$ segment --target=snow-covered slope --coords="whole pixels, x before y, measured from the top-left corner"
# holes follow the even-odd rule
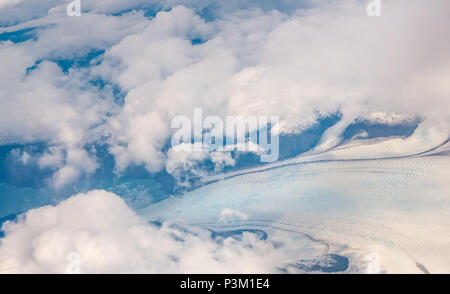
[[[326,254],[335,254],[349,259],[345,272],[434,273],[449,272],[450,266],[450,158],[445,152],[449,143],[435,134],[423,137],[417,135],[407,139],[395,139],[342,146],[331,151],[311,156],[317,160],[305,160],[306,156],[268,167],[251,170],[217,177],[209,184],[179,197],[173,197],[141,210],[140,214],[151,220],[174,220],[202,226],[217,231],[240,229],[259,229],[267,232],[269,240],[273,234],[283,235],[283,242],[288,243],[301,235],[326,245]],[[306,243],[298,243],[292,254],[301,259]],[[411,151],[401,156],[393,146],[401,143],[401,149]],[[436,145],[422,144],[425,137]]]

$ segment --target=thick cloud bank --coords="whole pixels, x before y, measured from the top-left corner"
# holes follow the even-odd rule
[[[398,121],[416,116],[422,118],[425,126],[437,126],[447,137],[449,132],[449,86],[450,64],[449,17],[450,3],[445,0],[436,0],[429,4],[419,0],[384,1],[381,17],[368,17],[364,1],[281,1],[276,5],[266,1],[197,1],[83,1],[83,16],[70,18],[64,13],[67,2],[54,0],[44,4],[40,1],[1,1],[0,12],[4,18],[0,34],[16,33],[15,39],[0,42],[0,55],[3,65],[0,70],[0,144],[20,144],[42,142],[52,147],[38,155],[43,166],[54,170],[51,182],[57,189],[73,182],[85,174],[92,174],[99,166],[94,145],[103,144],[114,158],[116,171],[120,172],[133,165],[144,166],[149,172],[174,171],[173,166],[189,166],[185,156],[168,156],[166,145],[174,131],[169,124],[174,115],[192,115],[194,107],[202,107],[205,115],[279,115],[282,132],[301,130],[317,121],[317,114],[343,113],[341,125],[325,139],[330,142],[337,142],[346,126],[360,117],[372,119],[374,112],[383,123],[390,123],[393,117]],[[59,154],[55,160],[47,161],[53,154]]]
[[[207,268],[208,273],[258,273],[279,272],[277,267],[290,260],[286,248],[277,248],[274,243],[260,239],[253,233],[244,233],[241,238],[213,238],[210,231],[189,227],[182,228],[166,223],[159,226],[148,224],[131,210],[119,196],[97,189],[86,194],[79,194],[53,207],[49,206],[31,210],[19,217],[18,222],[9,222],[4,225],[5,237],[0,240],[0,273],[69,273],[73,256],[80,256],[80,273],[204,273]]]

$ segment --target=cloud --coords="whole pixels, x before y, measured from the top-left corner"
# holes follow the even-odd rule
[[[169,149],[167,153],[167,159],[165,163],[165,170],[174,177],[178,181],[178,185],[188,187],[190,186],[189,180],[194,178],[200,178],[214,172],[220,171],[226,166],[235,166],[235,161],[229,152],[219,152],[197,151],[193,148],[195,144],[188,144],[184,143]],[[208,160],[214,164],[214,169],[209,171],[201,165],[201,164]],[[199,149],[201,148],[201,144],[197,142]]]
[[[245,221],[249,218],[248,217],[245,213],[235,210],[229,209],[230,208],[226,208],[224,209],[223,209],[220,215],[220,221],[226,223],[226,222]]]
[[[290,258],[287,248],[259,238],[253,233],[244,233],[241,238],[224,238],[214,239],[210,231],[188,226],[182,227],[167,223],[157,226],[148,224],[131,210],[120,197],[105,191],[98,190],[83,194],[79,194],[53,207],[49,206],[33,209],[18,218],[18,222],[7,222],[3,227],[6,236],[0,240],[0,273],[65,273],[68,266],[67,256],[75,252],[81,257],[81,273],[204,273],[206,269],[210,273],[247,273],[278,272],[277,267]]]
[[[229,154],[214,152],[189,153],[166,148],[171,135],[170,120],[177,115],[192,117],[194,107],[202,107],[204,116],[251,115],[278,115],[283,133],[315,123],[318,113],[342,113],[343,119],[324,134],[317,150],[324,150],[339,144],[342,133],[356,118],[392,124],[418,115],[424,122],[408,140],[398,139],[377,146],[379,152],[395,151],[396,156],[434,146],[449,137],[450,127],[450,58],[449,19],[450,1],[436,0],[432,4],[417,0],[385,1],[381,17],[367,17],[365,1],[215,1],[191,0],[143,1],[139,0],[83,1],[83,16],[71,18],[64,13],[68,1],[4,0],[0,2],[0,33],[34,28],[33,37],[23,42],[1,41],[0,49],[0,145],[42,143],[46,146],[39,156],[17,148],[17,158],[24,164],[36,163],[43,169],[52,169],[51,186],[58,189],[94,172],[100,166],[94,145],[103,143],[115,160],[115,170],[120,173],[133,165],[142,165],[150,172],[166,171],[182,183],[186,173],[196,176],[208,173],[200,164],[209,159],[217,170],[235,163]],[[103,191],[94,191],[87,194],[80,194],[54,207],[44,207],[29,211],[16,222],[5,225],[6,237],[0,240],[0,272],[65,272],[68,253],[77,252],[82,256],[82,272],[177,272],[182,273],[207,272],[275,272],[280,263],[291,261],[293,256],[252,234],[244,234],[242,239],[215,240],[209,231],[165,223],[160,227],[148,224],[127,207],[119,197]],[[62,64],[79,59],[86,64],[65,68]],[[237,212],[224,210],[222,217],[244,217]],[[379,154],[368,147],[361,146],[361,154]],[[154,16],[142,12],[148,7],[160,11]],[[86,56],[93,51],[102,52],[93,61]],[[353,158],[359,149],[351,149]]]
[[[53,176],[53,184],[56,188],[60,188],[66,185],[66,184],[74,182],[82,173],[88,174],[92,174],[97,168],[98,164],[95,159],[90,156],[86,150],[82,149],[68,149],[67,152],[64,166],[58,169]]]
[[[118,173],[133,165],[142,165],[150,172],[157,172],[173,165],[165,148],[174,130],[170,128],[170,121],[176,114],[191,117],[194,107],[202,107],[204,114],[223,117],[227,115],[278,115],[283,133],[315,122],[317,112],[326,114],[340,111],[343,115],[342,124],[321,141],[336,145],[347,125],[361,117],[386,119],[393,114],[406,117],[421,116],[424,125],[437,128],[449,135],[450,125],[448,76],[450,72],[448,31],[450,21],[445,12],[450,4],[444,0],[437,0],[432,4],[402,0],[384,3],[382,17],[367,17],[364,2],[358,1],[283,1],[275,6],[266,1],[216,2],[210,6],[204,1],[189,1],[182,7],[178,1],[129,1],[82,1],[86,11],[82,17],[68,18],[64,13],[65,2],[54,1],[42,5],[35,1],[26,1],[0,8],[7,18],[17,16],[20,21],[36,18],[33,22],[19,24],[16,29],[40,24],[35,38],[22,43],[0,42],[0,55],[5,62],[0,71],[0,144],[42,142],[61,148],[65,157],[72,150],[86,149],[89,144],[106,144],[116,163]],[[105,54],[83,67],[62,71],[57,62],[62,59],[84,58],[91,50],[105,50]],[[83,168],[68,164],[55,179],[76,179],[82,173],[91,172],[95,155],[89,153]],[[166,10],[149,17],[141,11],[130,11],[113,15],[109,14],[145,5]],[[36,15],[20,15],[20,11],[39,5]],[[118,102],[110,85],[116,86],[125,97]],[[208,6],[219,9],[212,19],[207,17]],[[92,79],[107,85],[103,88],[92,86]]]
[[[165,116],[157,126],[168,130],[155,140],[146,140],[147,149],[159,149],[162,140],[167,140],[171,133],[167,125],[172,117],[178,114],[191,115],[193,107],[201,105],[205,112],[220,116],[231,115],[279,115],[285,130],[314,121],[316,112],[326,113],[342,111],[345,123],[342,130],[359,117],[373,118],[372,113],[387,117],[392,113],[400,113],[409,116],[419,115],[432,125],[441,125],[448,134],[448,106],[438,110],[435,105],[448,105],[449,92],[444,79],[450,67],[446,60],[450,47],[447,41],[434,35],[444,36],[448,19],[442,13],[442,6],[449,6],[446,2],[441,5],[416,4],[413,8],[411,1],[400,1],[385,4],[383,17],[376,19],[366,16],[364,5],[357,1],[323,3],[316,9],[299,10],[290,15],[275,11],[249,10],[233,12],[215,21],[206,23],[191,10],[181,6],[157,15],[142,34],[127,38],[107,52],[105,61],[101,66],[107,72],[115,72],[110,65],[118,61],[122,70],[111,78],[128,91],[123,111],[118,117],[122,122],[117,134],[130,134],[129,122],[142,115]],[[193,33],[208,39],[199,45],[189,43]],[[151,165],[149,157],[141,156],[143,162]],[[129,136],[122,144],[137,140]],[[439,56],[429,57],[425,52],[434,52]],[[143,124],[139,124],[138,129],[146,128]],[[422,33],[411,35],[411,31]]]
[[[44,61],[38,65],[28,76],[19,70],[24,68],[19,63],[8,72],[0,73],[9,76],[0,81],[1,86],[0,93],[0,144],[25,144],[39,142],[45,142],[49,145],[59,149],[62,160],[52,160],[46,155],[41,161],[43,167],[64,168],[59,175],[55,175],[56,182],[55,187],[71,182],[81,172],[93,173],[93,154],[88,155],[83,146],[92,140],[91,131],[92,126],[100,123],[111,108],[109,101],[102,100],[92,92],[77,88],[70,82],[71,77],[64,75],[55,63]],[[0,54],[7,55],[16,49],[11,47],[4,47],[0,49]],[[17,62],[22,59],[12,59]],[[80,157],[79,154],[86,154]]]
[[[86,15],[80,23],[71,18],[50,19],[35,31],[36,38],[20,43],[4,42],[0,44],[0,55],[4,65],[0,70],[0,144],[26,144],[42,142],[49,146],[49,150],[43,154],[40,167],[49,167],[56,170],[50,185],[58,188],[73,182],[83,174],[92,174],[97,166],[94,152],[86,151],[88,145],[101,142],[101,126],[109,114],[114,112],[117,107],[110,92],[110,87],[106,86],[101,92],[90,82],[94,79],[84,68],[73,68],[64,72],[59,60],[84,59],[88,53],[94,50],[106,49],[126,36],[142,29],[145,25],[145,19],[142,14],[131,13],[118,17],[93,14]],[[58,149],[58,156],[49,157],[49,153],[55,155],[55,149]],[[75,156],[78,160],[72,160],[74,154],[82,154],[86,156]]]
[[[21,2],[23,0],[1,0],[0,3],[0,8],[5,6],[9,6],[17,4]]]

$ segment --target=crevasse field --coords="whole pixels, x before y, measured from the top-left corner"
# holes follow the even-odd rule
[[[350,0],[213,1],[119,0],[98,1],[81,0],[81,15],[68,16],[68,1],[0,0],[0,273],[440,273],[450,273],[450,31],[450,1],[384,0],[380,16],[369,16],[366,1]],[[278,123],[248,130],[248,136],[266,128],[279,139],[278,161],[261,162],[262,149],[241,151],[227,141],[226,150],[181,151],[170,143],[174,135],[173,118],[181,115],[195,121],[195,109],[202,109],[203,117],[252,116],[278,116]],[[204,129],[199,139],[215,130]]]

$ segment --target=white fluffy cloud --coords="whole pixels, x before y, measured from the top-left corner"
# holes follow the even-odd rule
[[[448,133],[448,106],[438,109],[435,105],[448,105],[450,91],[445,81],[450,65],[447,61],[450,44],[444,39],[449,23],[442,10],[450,4],[443,1],[431,5],[402,0],[385,4],[381,18],[370,18],[365,13],[365,5],[357,1],[345,1],[321,5],[319,9],[299,10],[290,15],[272,11],[252,10],[234,12],[214,22],[205,23],[192,10],[179,6],[157,15],[142,34],[129,37],[108,51],[106,61],[99,69],[111,74],[119,61],[119,70],[111,77],[124,88],[129,90],[123,110],[113,121],[120,126],[114,131],[119,139],[111,144],[131,145],[140,138],[140,134],[130,135],[135,128],[143,130],[150,124],[135,119],[141,116],[164,117],[153,127],[166,130],[155,138],[143,142],[148,150],[159,150],[162,142],[170,138],[169,119],[177,114],[191,115],[194,107],[201,105],[207,113],[218,115],[279,115],[286,129],[314,121],[316,110],[325,113],[341,110],[347,125],[360,116],[372,117],[371,113],[403,113],[407,115],[419,115],[434,124],[443,126]],[[132,162],[142,161],[153,170],[159,159],[139,155]],[[208,40],[203,44],[193,45],[189,42],[194,34]],[[138,154],[126,146],[122,154]]]
[[[194,144],[187,144],[183,143],[172,148],[167,153],[167,159],[165,165],[165,170],[176,178],[179,185],[190,186],[189,179],[197,177],[199,178],[208,175],[208,171],[203,169],[199,164],[206,160],[210,160],[214,165],[214,171],[217,172],[226,166],[235,166],[235,161],[229,152],[218,152],[198,151],[194,151]]]
[[[12,5],[17,4],[23,0],[1,0],[0,3],[0,8],[5,6],[9,6]]]
[[[92,140],[92,136],[89,130],[104,119],[106,112],[111,109],[109,102],[98,98],[95,94],[89,91],[79,89],[70,81],[71,77],[64,75],[54,63],[44,61],[29,75],[25,76],[24,69],[18,61],[22,62],[28,60],[26,55],[21,58],[12,58],[16,63],[11,65],[11,70],[4,70],[0,75],[8,77],[0,80],[1,87],[0,92],[0,144],[44,142],[57,148],[61,149],[63,157],[67,154],[66,163],[51,166],[60,169],[55,176],[55,186],[62,186],[77,178],[80,173],[85,172],[90,173],[94,171],[95,159],[83,149],[84,144]],[[0,51],[1,55],[16,55],[22,51],[14,48],[2,47]],[[43,158],[44,166],[50,166],[51,162]],[[78,154],[85,154],[83,157]]]
[[[249,218],[248,217],[245,213],[227,208],[223,210],[222,211],[220,217],[220,221],[223,222],[243,221],[245,221]]]
[[[202,273],[207,269],[209,273],[247,273],[276,272],[278,267],[291,258],[285,248],[276,247],[272,242],[258,239],[253,233],[245,233],[241,239],[227,238],[219,241],[213,239],[209,231],[192,227],[182,228],[166,223],[159,227],[147,223],[133,212],[120,197],[105,191],[98,190],[83,194],[79,194],[53,207],[48,206],[30,210],[15,223],[9,222],[4,225],[5,237],[0,240],[0,273],[65,273],[70,263],[71,254],[75,253],[80,257],[81,273]]]
[[[173,131],[169,121],[176,115],[192,116],[193,107],[202,107],[205,115],[279,115],[284,131],[314,122],[317,111],[323,113],[341,111],[344,116],[340,131],[359,116],[373,118],[373,114],[398,113],[407,117],[417,115],[425,119],[425,124],[439,127],[445,133],[449,133],[450,88],[447,80],[450,73],[450,41],[445,37],[449,34],[450,20],[445,13],[450,9],[448,0],[436,0],[431,4],[418,0],[411,1],[401,0],[383,3],[382,17],[366,16],[365,3],[356,0],[338,1],[282,1],[276,10],[267,2],[247,1],[243,3],[214,4],[218,18],[207,21],[198,13],[208,6],[205,1],[188,1],[181,7],[179,1],[82,1],[86,11],[82,17],[67,18],[64,11],[65,2],[52,1],[42,6],[41,19],[19,25],[17,29],[41,24],[37,39],[18,44],[0,43],[0,54],[6,65],[0,68],[0,142],[4,144],[42,141],[62,147],[64,156],[71,150],[80,150],[90,143],[101,141],[99,133],[107,135],[110,153],[115,157],[117,170],[121,171],[132,165],[144,165],[149,172],[157,172],[173,164],[163,150]],[[81,57],[94,48],[107,50],[101,64],[82,69],[72,69],[67,76],[52,62],[44,61],[27,76],[26,70],[38,60]],[[117,84],[126,94],[124,105],[115,103],[110,88],[99,90],[88,83],[89,78],[98,78]],[[166,9],[150,19],[140,11],[111,16],[103,14],[138,7],[143,4]],[[61,186],[83,172],[92,172],[92,164],[88,162],[82,168],[72,165],[61,172]],[[36,0],[0,7],[9,18],[21,11],[38,5]],[[325,138],[330,142],[339,142],[340,132],[333,132],[334,138]],[[88,155],[86,161],[95,161],[94,155]]]
[[[55,173],[50,185],[59,188],[78,179],[80,175],[93,173],[97,166],[95,154],[85,150],[86,145],[100,140],[102,125],[109,114],[114,112],[117,107],[108,87],[102,92],[89,83],[90,75],[86,69],[74,69],[65,74],[57,63],[49,60],[81,58],[93,50],[100,50],[108,48],[130,34],[142,30],[147,20],[141,13],[132,13],[121,16],[107,16],[93,13],[83,16],[83,21],[77,21],[64,15],[58,15],[54,18],[43,19],[41,23],[33,23],[15,28],[16,30],[37,25],[41,27],[36,32],[37,38],[20,43],[4,42],[0,44],[0,54],[3,65],[0,69],[0,144],[25,144],[45,141],[50,146],[40,161],[40,166],[54,169]],[[55,156],[57,150],[58,160]]]

